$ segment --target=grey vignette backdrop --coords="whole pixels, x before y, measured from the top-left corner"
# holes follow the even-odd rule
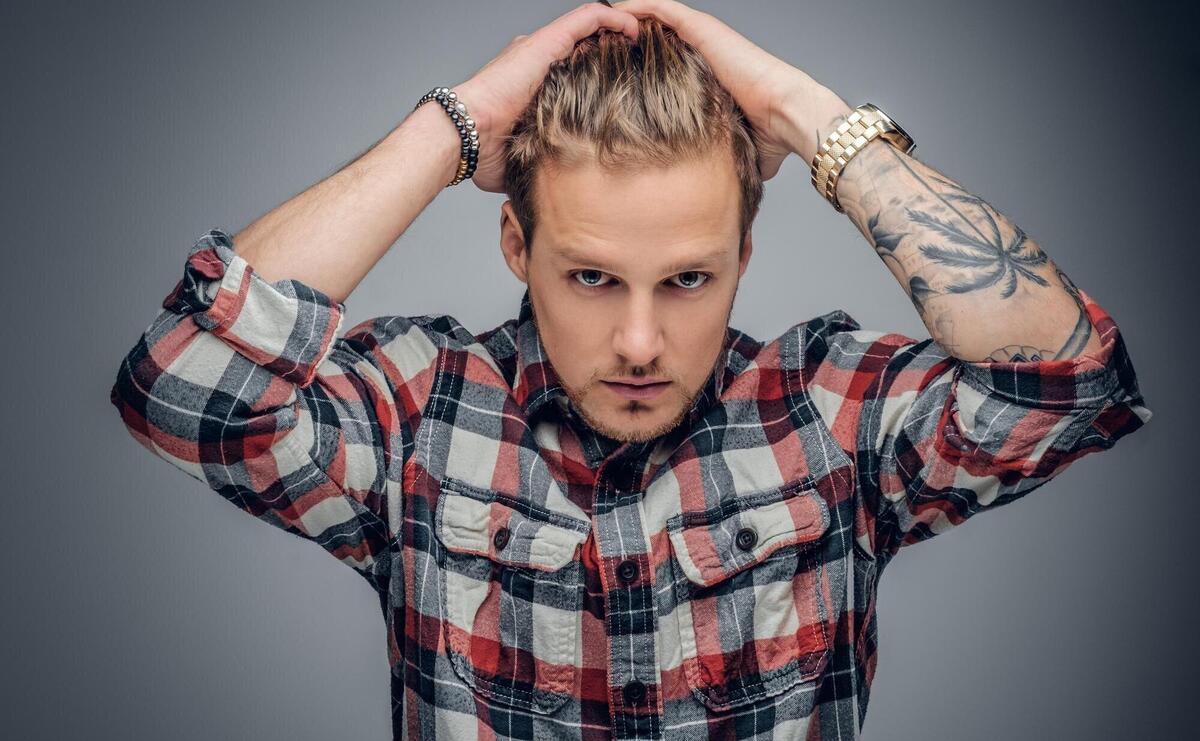
[[[6,530],[0,734],[23,739],[385,739],[390,727],[384,622],[368,585],[321,549],[254,519],[135,443],[107,399],[118,366],[181,273],[187,249],[210,226],[237,229],[330,173],[397,124],[426,89],[464,81],[517,34],[528,33],[574,5],[560,2],[220,2],[6,3],[0,14],[5,98],[3,168],[6,417],[3,434]],[[1195,396],[1194,228],[1196,20],[1185,4],[891,1],[694,3],[853,102],[873,101],[892,113],[918,140],[918,156],[1007,213],[1114,316],[1122,330],[1154,420],[1110,451],[1085,458],[1028,497],[902,552],[880,584],[879,661],[865,727],[867,739],[1174,739],[1189,736],[1198,642],[1192,625]],[[817,196],[798,157],[770,182],[754,230],[756,248],[730,321],[761,340],[834,307],[845,309],[865,327],[929,336],[902,290],[853,225]],[[501,197],[466,185],[443,191],[349,299],[346,328],[373,315],[449,313],[479,332],[514,316],[523,286],[506,270],[497,245]]]

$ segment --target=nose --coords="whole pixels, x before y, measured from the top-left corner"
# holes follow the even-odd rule
[[[618,321],[617,329],[614,335],[614,351],[622,357],[625,363],[631,366],[641,366],[650,365],[663,351],[665,344],[657,310],[654,305],[652,297],[633,295]]]

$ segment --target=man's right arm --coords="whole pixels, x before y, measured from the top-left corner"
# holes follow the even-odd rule
[[[296,279],[343,303],[360,281],[457,172],[461,142],[457,128],[438,104],[429,102],[410,112],[403,123],[356,161],[269,212],[234,237],[237,251],[265,280]],[[568,56],[578,41],[602,29],[622,32],[636,40],[639,21],[632,14],[593,2],[585,2],[531,33],[514,38],[504,50],[468,80],[453,87],[477,124],[480,145],[478,167],[471,181],[482,190],[502,193],[505,164],[504,140],[553,63]]]
[[[235,237],[216,229],[197,240],[188,256],[183,277],[162,302],[162,309],[123,360],[110,396],[127,429],[139,443],[257,517],[318,544],[362,574],[379,590],[387,585],[404,474],[446,341],[420,317],[388,316],[365,321],[339,337],[345,301],[366,274],[455,174],[461,145],[458,131],[439,105],[425,103],[359,159],[261,217]],[[455,88],[480,126],[480,157],[473,184],[491,193],[503,190],[504,138],[552,62],[567,55],[576,41],[604,26],[636,34],[637,18],[594,2],[577,7],[531,35],[518,37],[477,75]]]
[[[148,450],[212,488],[241,509],[270,524],[317,543],[381,590],[389,577],[393,532],[388,511],[399,503],[405,466],[414,448],[414,435],[431,388],[439,345],[412,318],[396,316],[368,320],[340,337],[345,299],[387,249],[454,175],[460,145],[456,128],[439,106],[426,104],[410,114],[400,126],[353,163],[260,218],[235,239],[217,228],[197,240],[187,257],[183,277],[162,303],[162,310],[124,358],[110,395],[129,433]]]
[[[257,219],[234,237],[237,252],[266,280],[295,279],[322,292],[335,301],[343,303],[371,269],[454,176],[459,162],[460,138],[455,125],[436,102],[429,102],[412,111],[401,124],[357,160]]]

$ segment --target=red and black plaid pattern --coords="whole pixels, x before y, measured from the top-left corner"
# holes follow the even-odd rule
[[[368,580],[377,591],[387,626],[395,738],[622,738],[855,739],[866,711],[876,658],[875,600],[880,573],[901,546],[924,540],[1038,488],[1082,455],[1109,448],[1150,419],[1116,323],[1099,305],[1080,292],[1104,347],[1098,355],[1065,360],[966,363],[931,341],[865,330],[840,309],[797,324],[767,343],[729,327],[722,359],[683,424],[661,439],[626,445],[596,435],[575,413],[545,355],[525,294],[517,318],[475,335],[450,316],[377,317],[340,333],[345,307],[299,281],[266,282],[234,250],[229,233],[215,228],[194,243],[180,281],[122,364],[110,398],[138,442],[259,519],[315,542]]]

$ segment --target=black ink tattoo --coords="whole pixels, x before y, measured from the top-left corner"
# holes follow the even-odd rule
[[[896,257],[895,252],[900,242],[906,234],[891,232],[880,227],[878,221],[880,212],[876,211],[869,216],[867,223],[871,241],[877,254],[885,263],[889,261],[894,262],[901,272],[905,272],[901,261]]]
[[[881,228],[878,223],[879,214],[877,211],[868,218],[868,228],[875,248],[881,255],[894,253],[901,240],[905,235],[901,233],[890,232]]]
[[[931,287],[929,285],[925,279],[919,276],[914,276],[909,279],[908,286],[909,297],[921,317],[922,321],[926,321],[926,303],[929,298],[939,293]]]
[[[952,356],[961,357],[959,350],[961,345],[955,340],[955,323],[951,311],[942,311],[934,316],[932,320],[927,322],[927,327],[931,330],[931,335],[939,345],[946,349]]]
[[[1054,356],[1054,351],[1035,348],[1030,346],[1010,345],[993,351],[985,360],[999,362],[1037,362],[1050,359]]]
[[[1075,357],[1081,353],[1088,343],[1093,328],[1084,303],[1075,284],[1061,269],[1055,266],[1057,276],[1066,291],[1074,301],[1079,311],[1079,317],[1072,331],[1064,345],[1054,357],[1058,359]]]
[[[918,247],[924,255],[941,264],[967,271],[970,277],[946,285],[946,290],[953,293],[963,293],[980,290],[1004,281],[1001,298],[1013,296],[1021,276],[1043,287],[1048,287],[1050,283],[1031,269],[1046,264],[1048,257],[1036,244],[1027,240],[1027,236],[1019,226],[1013,226],[1013,237],[1007,244],[988,203],[950,180],[931,174],[929,179],[949,190],[942,193],[934,189],[926,179],[912,169],[895,151],[891,149],[891,156],[897,160],[949,210],[973,231],[974,235],[952,223],[943,221],[927,211],[906,207],[906,213],[912,221],[946,237],[948,245],[923,244]],[[991,229],[987,235],[953,203],[975,206],[983,215]]]
[[[941,264],[973,272],[969,278],[947,284],[945,289],[954,293],[964,293],[983,289],[1005,280],[1000,297],[1007,298],[1013,295],[1018,285],[1018,277],[1022,276],[1043,287],[1049,286],[1049,282],[1029,268],[1046,264],[1048,257],[1042,250],[1027,240],[1026,234],[1018,227],[1014,227],[1014,237],[1006,246],[1000,237],[984,240],[973,237],[952,224],[944,222],[923,211],[907,208],[906,212],[913,221],[944,235],[949,242],[965,249],[933,244],[918,245],[921,253]]]
[[[1092,333],[1093,327],[1077,288],[1068,276],[1059,268],[1055,266],[1057,276],[1067,293],[1071,296],[1079,311],[1080,316],[1063,346],[1057,351],[1018,345],[1011,345],[999,348],[991,353],[987,360],[1003,362],[1019,362],[1064,359],[1074,358],[1080,354],[1087,345]]]
[[[931,311],[930,302],[936,296],[977,292],[998,285],[1000,299],[1012,298],[1023,283],[1049,288],[1052,282],[1038,273],[1047,273],[1046,265],[1054,267],[1057,278],[1078,308],[1078,320],[1059,351],[1018,343],[997,348],[981,361],[1030,362],[1077,357],[1086,348],[1094,329],[1077,288],[1026,233],[984,200],[939,173],[919,174],[900,152],[887,146],[875,148],[876,158],[864,150],[862,164],[868,176],[852,197],[842,198],[848,214],[870,240],[876,252],[902,281],[910,300],[938,343],[961,360],[962,337],[956,338],[954,314],[942,305]],[[904,194],[905,205],[896,193],[887,200],[893,208],[884,214],[877,187],[883,172],[903,167],[928,195],[915,191]],[[951,269],[926,273],[927,278],[912,272],[913,261],[904,256],[911,250],[901,241],[916,234],[927,243],[916,245],[917,252],[933,264]],[[931,278],[938,278],[938,289],[929,283]],[[902,208],[907,223],[897,213]],[[889,229],[882,225],[886,215]]]

